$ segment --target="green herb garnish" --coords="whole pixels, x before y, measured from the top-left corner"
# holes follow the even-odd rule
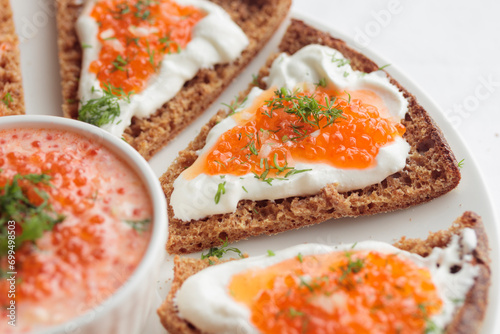
[[[149,18],[151,14],[151,12],[149,8],[152,4],[156,4],[156,1],[148,0],[139,0],[134,6],[136,10],[134,14],[134,16],[143,20],[145,20]]]
[[[46,192],[37,187],[32,188],[35,192],[43,201],[40,205],[32,203],[26,195],[26,189],[22,185],[21,181],[29,182],[34,185],[52,185],[48,182],[51,180],[51,176],[44,174],[25,174],[27,175],[16,174],[11,181],[0,187],[0,255],[5,255],[10,247],[8,245],[8,233],[7,222],[13,220],[22,227],[22,233],[16,235],[15,243],[16,249],[25,242],[35,241],[43,236],[43,232],[51,230],[58,223],[62,222],[65,217],[55,212],[48,201],[49,197]]]
[[[103,96],[89,100],[83,104],[78,113],[78,119],[87,123],[95,125],[99,127],[112,122],[120,115],[120,109],[119,100],[125,100],[126,102],[130,102],[130,97],[134,92],[127,93],[126,94],[122,88],[114,87],[109,83],[104,85],[103,91]],[[94,92],[94,88],[92,88],[92,92]]]
[[[461,159],[463,160],[459,161],[457,166],[460,168],[463,168],[464,164],[464,160],[466,159]]]
[[[257,86],[259,86],[259,80],[258,82],[259,77],[258,75],[252,74],[252,85]]]
[[[392,64],[386,64],[378,68],[378,70],[382,70],[386,68]]]
[[[154,60],[155,51],[150,49],[149,41],[146,41],[147,51],[149,57],[149,61],[153,68],[157,68],[156,67]]]
[[[126,60],[119,54],[116,58],[112,63],[113,67],[114,67],[113,71],[119,70],[125,72],[128,70],[124,67],[128,65],[128,60]]]
[[[243,99],[240,102],[238,96],[235,96],[235,97],[232,103],[229,105],[225,103],[223,103],[221,104],[229,108],[232,111],[227,115],[230,116],[236,113],[236,109],[237,109],[247,100],[248,96],[247,96]]]
[[[350,277],[348,277],[352,274],[355,274],[361,271],[361,270],[364,266],[364,262],[362,259],[358,259],[354,262],[351,257],[353,255],[349,252],[345,252],[348,259],[348,261],[347,265],[339,267],[341,268],[342,274],[339,279],[339,282],[342,284],[347,282],[348,284],[351,283]]]
[[[285,178],[288,178],[289,176],[305,172],[310,171],[312,171],[312,169],[303,169],[301,170],[293,169],[291,170],[285,174]]]
[[[318,83],[313,84],[317,87],[315,88],[321,87],[325,88],[327,86],[326,79],[327,78],[321,78]]]
[[[218,204],[222,195],[225,194],[226,190],[225,189],[226,181],[222,182],[224,183],[219,183],[217,191],[214,198],[216,204]]]
[[[315,291],[314,290],[314,288],[307,282],[305,280],[302,276],[299,277],[300,281],[300,285],[298,286],[304,286],[311,292]]]
[[[300,253],[298,253],[297,258],[300,263],[303,263],[303,255]]]
[[[303,316],[306,314],[302,312],[297,310],[292,307],[290,307],[288,313],[290,317],[295,318],[293,317]]]
[[[220,259],[227,253],[229,252],[233,252],[237,254],[240,258],[244,257],[240,250],[238,248],[232,247],[228,247],[228,239],[226,238],[225,242],[221,239],[219,240],[223,241],[223,242],[222,246],[218,247],[214,247],[210,248],[207,254],[202,253],[201,258],[202,259],[206,259],[210,257],[216,257]]]
[[[336,57],[334,54],[331,61],[334,63],[337,63],[337,67],[341,67],[345,65],[349,64],[352,62],[348,59],[342,58],[336,58]]]
[[[267,116],[272,117],[272,111],[278,109],[283,109],[284,112],[295,115],[304,123],[312,125],[321,128],[320,123],[324,119],[327,121],[324,127],[328,126],[334,123],[337,118],[342,117],[343,110],[334,105],[337,99],[335,97],[329,100],[325,98],[325,104],[321,104],[312,96],[298,96],[298,91],[292,92],[284,87],[275,91],[276,97],[266,102],[267,106],[271,108],[270,114]]]
[[[271,250],[267,250],[267,255],[270,257],[275,256],[275,253]]]
[[[10,92],[7,92],[2,99],[2,101],[6,106],[8,109],[10,104],[11,103],[13,102],[13,99]]]
[[[439,327],[437,325],[429,316],[425,307],[425,303],[420,303],[419,302],[418,307],[421,312],[424,319],[426,323],[425,334],[442,334],[443,330]]]
[[[138,232],[144,232],[148,230],[151,222],[152,221],[148,218],[145,219],[136,221],[127,220],[123,221],[130,226],[132,228]]]

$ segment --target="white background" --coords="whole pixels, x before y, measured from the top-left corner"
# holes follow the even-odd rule
[[[471,155],[464,162],[463,175],[469,175],[468,169],[477,165],[486,183],[486,190],[481,186],[476,188],[489,194],[477,194],[481,198],[491,198],[499,218],[500,190],[500,66],[500,2],[451,0],[432,1],[350,0],[335,1],[329,0],[294,0],[293,11],[310,17],[314,20],[356,40],[358,49],[374,51],[407,76],[434,100],[461,137]],[[25,90],[27,113],[32,114],[49,114],[61,116],[61,91],[59,83],[55,18],[53,0],[12,0],[17,31],[21,40],[21,60]],[[435,215],[435,221],[444,215],[435,209],[443,203],[457,203],[456,199],[470,198],[474,195],[456,192],[447,198],[417,209],[382,217],[378,216],[357,220],[357,226],[365,229],[368,220],[376,220],[378,225],[386,219],[417,218],[422,211],[429,210],[426,215]],[[159,155],[151,160],[151,164],[157,175],[161,175],[175,156],[175,148],[183,149],[209,117],[205,115],[171,143],[168,154]],[[257,238],[250,242],[239,243],[243,250],[251,250],[251,246],[269,250],[268,244],[292,242],[303,237],[296,232],[271,239]],[[222,98],[225,103],[251,80],[250,73],[244,73],[235,84]],[[328,241],[340,242],[341,231],[348,230],[347,224],[337,223],[336,231]],[[469,183],[477,182],[477,178],[461,180],[462,190],[477,189]],[[428,230],[408,225],[408,234],[418,231],[425,235]],[[213,114],[220,106],[219,101],[208,110],[207,114]],[[326,229],[324,225],[315,229],[307,229],[311,233],[319,233]],[[349,237],[360,235],[355,231],[346,238],[345,242],[358,241]],[[263,55],[251,71],[261,65],[267,56]],[[396,226],[387,223],[390,232]],[[378,235],[378,231],[371,231],[374,237]],[[401,235],[400,231],[393,231],[395,235]],[[157,325],[156,315],[151,316]],[[463,158],[457,154],[458,161]]]

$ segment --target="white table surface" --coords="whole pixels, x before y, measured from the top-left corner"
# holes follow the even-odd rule
[[[354,38],[359,49],[367,48],[381,55],[410,78],[435,101],[461,136],[475,161],[464,161],[464,170],[475,163],[482,172],[491,199],[496,211],[496,218],[500,217],[500,175],[498,171],[500,164],[500,40],[500,2],[488,1],[473,2],[463,0],[419,1],[373,0],[294,0],[294,11],[311,17],[323,24]],[[11,0],[15,15],[16,28],[21,40],[21,60],[24,80],[39,82],[59,80],[54,68],[58,68],[56,45],[53,0]],[[25,85],[26,103],[27,109],[39,113],[61,115],[60,107],[61,101],[60,90],[44,85]]]

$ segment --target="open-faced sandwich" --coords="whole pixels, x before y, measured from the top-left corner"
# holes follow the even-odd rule
[[[240,105],[218,112],[160,179],[168,201],[169,235],[167,248],[170,253],[189,253],[219,245],[226,239],[230,242],[262,234],[272,234],[322,222],[332,218],[361,216],[405,208],[429,201],[450,191],[459,184],[460,174],[456,160],[441,132],[427,113],[417,102],[415,97],[376,64],[338,39],[293,19],[280,45],[281,54],[272,56],[249,89],[241,94]]]
[[[2,9],[0,12],[0,116],[24,114],[24,95],[23,90],[20,64],[19,43],[18,37],[15,31],[14,22],[12,16],[12,11],[10,5],[9,0],[0,0],[0,6]]]
[[[426,240],[403,238],[393,245],[372,240],[346,245],[332,246],[317,244],[304,244],[254,257],[221,263],[216,257],[203,260],[176,257],[171,291],[158,312],[162,323],[171,334],[202,333],[427,333],[479,333],[487,305],[490,274],[487,237],[480,217],[471,212],[465,212],[449,229],[431,233]]]
[[[149,158],[188,125],[207,108],[242,70],[265,44],[285,17],[291,4],[290,0],[253,1],[249,0],[157,0],[110,0],[88,1],[56,0],[59,37],[59,51],[64,102],[63,111],[66,117],[82,120],[104,128],[117,136],[121,136],[145,157]]]

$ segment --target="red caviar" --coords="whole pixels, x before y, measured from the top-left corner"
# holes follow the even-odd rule
[[[144,89],[148,80],[158,69],[165,54],[178,52],[185,47],[191,39],[192,29],[205,15],[202,11],[192,6],[182,6],[170,0],[134,0],[130,1],[118,0],[101,0],[96,3],[90,15],[99,23],[99,34],[98,39],[102,45],[99,58],[90,64],[90,72],[95,73],[103,88],[108,84],[122,89],[127,94],[131,92],[138,93]]]
[[[232,297],[237,301],[244,303],[251,309],[251,322],[264,333],[424,333],[429,316],[439,312],[442,306],[442,302],[431,279],[428,269],[419,267],[409,259],[405,259],[395,254],[386,254],[373,251],[349,251],[307,256],[298,256],[263,269],[248,270],[232,277],[229,287]]]
[[[41,238],[15,245],[15,270],[6,270],[8,264],[6,255],[0,253],[0,268],[5,272],[15,271],[16,283],[15,302],[21,330],[29,325],[61,321],[82,313],[107,298],[126,281],[138,264],[147,246],[150,234],[149,223],[139,232],[126,221],[143,221],[151,217],[152,210],[148,195],[138,176],[124,163],[107,149],[80,136],[69,132],[39,129],[12,129],[0,131],[0,195],[5,195],[5,186],[12,183],[15,175],[48,175],[50,184],[36,183],[21,179],[17,182],[31,204],[40,205],[45,201],[43,193],[47,196],[47,201],[54,212],[65,217],[63,221],[54,225],[52,229],[44,232]],[[4,278],[0,283],[0,306],[9,305],[9,283]],[[16,221],[16,241],[22,235],[24,222]],[[45,316],[50,315],[50,320],[36,319],[35,313]],[[6,323],[0,325],[1,333],[6,327]],[[5,317],[5,307],[0,314]]]
[[[382,117],[377,106],[364,103],[360,98],[351,99],[345,92],[341,94],[320,87],[313,92],[293,94],[294,101],[283,101],[283,108],[273,109],[269,101],[279,98],[279,91],[268,90],[246,111],[255,114],[247,120],[239,112],[234,115],[237,125],[223,134],[207,155],[202,170],[209,175],[224,174],[243,175],[249,173],[284,176],[296,162],[309,162],[330,164],[334,167],[364,169],[375,165],[379,149],[399,136],[403,135],[405,130],[404,126],[387,118]],[[305,118],[301,113],[289,111],[298,100],[305,100],[310,105],[315,105],[311,99],[316,99],[320,112],[317,120],[312,113]],[[332,120],[322,114],[329,109],[338,111],[337,118]],[[368,92],[354,91],[356,97],[367,96]],[[381,99],[378,103],[384,104]],[[381,109],[386,108],[382,104]]]

